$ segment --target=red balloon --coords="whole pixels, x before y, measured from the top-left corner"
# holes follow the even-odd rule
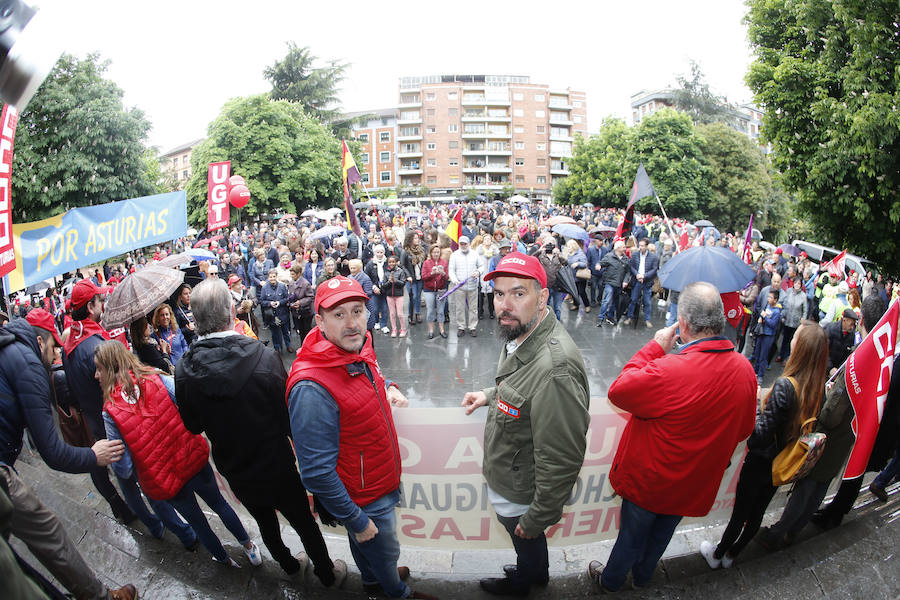
[[[228,200],[230,204],[236,208],[242,208],[249,202],[251,195],[249,189],[244,185],[235,185],[228,191]]]
[[[241,185],[246,185],[246,182],[242,176],[238,175],[234,175],[229,178],[229,186],[231,187]]]

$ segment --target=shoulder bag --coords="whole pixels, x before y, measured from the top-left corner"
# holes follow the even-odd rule
[[[793,444],[786,447],[774,458],[772,466],[772,479],[774,487],[794,482],[806,476],[813,468],[823,453],[826,441],[826,434],[812,431],[816,418],[809,418],[801,425],[800,436]],[[788,377],[793,387],[799,403],[799,393],[796,382],[793,378]]]

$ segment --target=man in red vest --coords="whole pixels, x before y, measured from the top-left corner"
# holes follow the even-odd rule
[[[397,567],[400,549],[396,531],[395,508],[399,500],[401,460],[391,407],[407,405],[407,400],[393,382],[386,382],[379,368],[367,328],[366,295],[358,281],[338,275],[318,287],[314,303],[316,325],[307,336],[290,373],[287,384],[287,398],[294,443],[304,485],[316,497],[323,508],[346,527],[352,553],[367,593],[382,591],[390,598],[434,598],[421,592],[412,591],[403,581],[410,573],[407,567]]]

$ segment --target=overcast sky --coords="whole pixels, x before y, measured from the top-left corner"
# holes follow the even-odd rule
[[[610,2],[605,0],[492,2],[460,0],[453,2],[272,1],[194,0],[117,1],[28,0],[57,16],[55,21],[64,27],[68,51],[81,57],[92,51],[111,61],[107,75],[125,91],[125,104],[143,109],[153,126],[148,142],[164,151],[205,135],[207,127],[229,98],[268,91],[262,71],[285,55],[288,40],[309,48],[321,59],[336,59],[350,64],[340,95],[345,111],[393,107],[398,101],[398,80],[401,76],[435,74],[511,74],[531,76],[531,82],[586,91],[589,130],[595,130],[607,114],[629,119],[631,94],[675,84],[677,75],[689,73],[689,58],[699,62],[712,89],[735,103],[752,100],[743,80],[751,58],[743,19],[745,8],[741,0],[630,1]]]

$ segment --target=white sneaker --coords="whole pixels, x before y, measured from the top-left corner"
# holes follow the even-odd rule
[[[728,569],[732,567],[734,563],[734,559],[728,556],[727,551],[723,556],[721,560],[721,564],[724,569]]]
[[[711,569],[717,569],[721,566],[723,566],[723,560],[719,559],[714,556],[715,547],[710,541],[702,541],[700,547],[700,553],[706,561]]]
[[[239,564],[235,562],[232,558],[228,557],[227,560],[220,560],[214,557],[212,558],[216,562],[227,565],[231,567],[239,569],[241,568]]]
[[[382,328],[382,329],[383,334],[388,334],[390,333],[390,329],[386,326]]]
[[[244,552],[247,556],[250,561],[251,565],[258,566],[262,564],[262,560],[260,552],[258,547],[255,543],[251,541],[251,548],[242,547]]]

